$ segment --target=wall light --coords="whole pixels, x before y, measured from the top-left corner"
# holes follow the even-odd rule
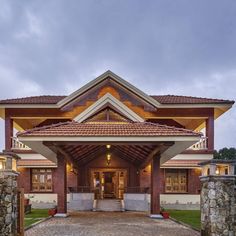
[[[107,161],[107,165],[110,165],[111,161],[111,154],[109,153],[107,153],[106,160]]]

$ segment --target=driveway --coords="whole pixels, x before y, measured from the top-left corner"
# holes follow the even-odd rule
[[[199,236],[199,233],[191,229],[176,223],[170,220],[158,220],[149,218],[146,213],[126,212],[118,212],[120,213],[112,212],[73,212],[69,217],[65,218],[52,218],[26,231],[25,234],[27,236],[45,236],[49,235],[56,236],[115,236],[175,236]]]

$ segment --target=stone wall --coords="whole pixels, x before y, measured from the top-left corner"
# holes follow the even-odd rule
[[[235,227],[235,221],[236,217],[235,212],[235,192],[234,194],[235,176],[204,176],[200,178],[202,183],[201,198],[201,235],[204,236],[234,236],[236,228]]]
[[[16,235],[17,227],[17,173],[13,171],[0,171],[0,234],[1,236],[5,236]]]

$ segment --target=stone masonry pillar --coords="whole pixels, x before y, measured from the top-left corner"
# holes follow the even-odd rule
[[[17,234],[17,179],[18,173],[14,171],[10,170],[4,170],[0,171],[0,235],[5,236],[12,236]]]
[[[200,179],[202,183],[201,198],[201,236],[232,236],[236,235],[235,230],[235,219],[236,221],[235,212],[235,196],[234,192],[235,180],[235,176],[231,175],[226,176],[226,175],[221,176],[219,175],[212,175],[208,176],[201,176]]]

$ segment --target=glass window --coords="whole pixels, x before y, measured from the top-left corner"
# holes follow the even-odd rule
[[[52,190],[52,170],[50,169],[32,169],[31,176],[31,190],[37,192],[51,192]]]
[[[187,172],[188,171],[179,169],[181,170],[166,169],[165,172],[165,192],[168,193],[180,193],[187,192]]]

